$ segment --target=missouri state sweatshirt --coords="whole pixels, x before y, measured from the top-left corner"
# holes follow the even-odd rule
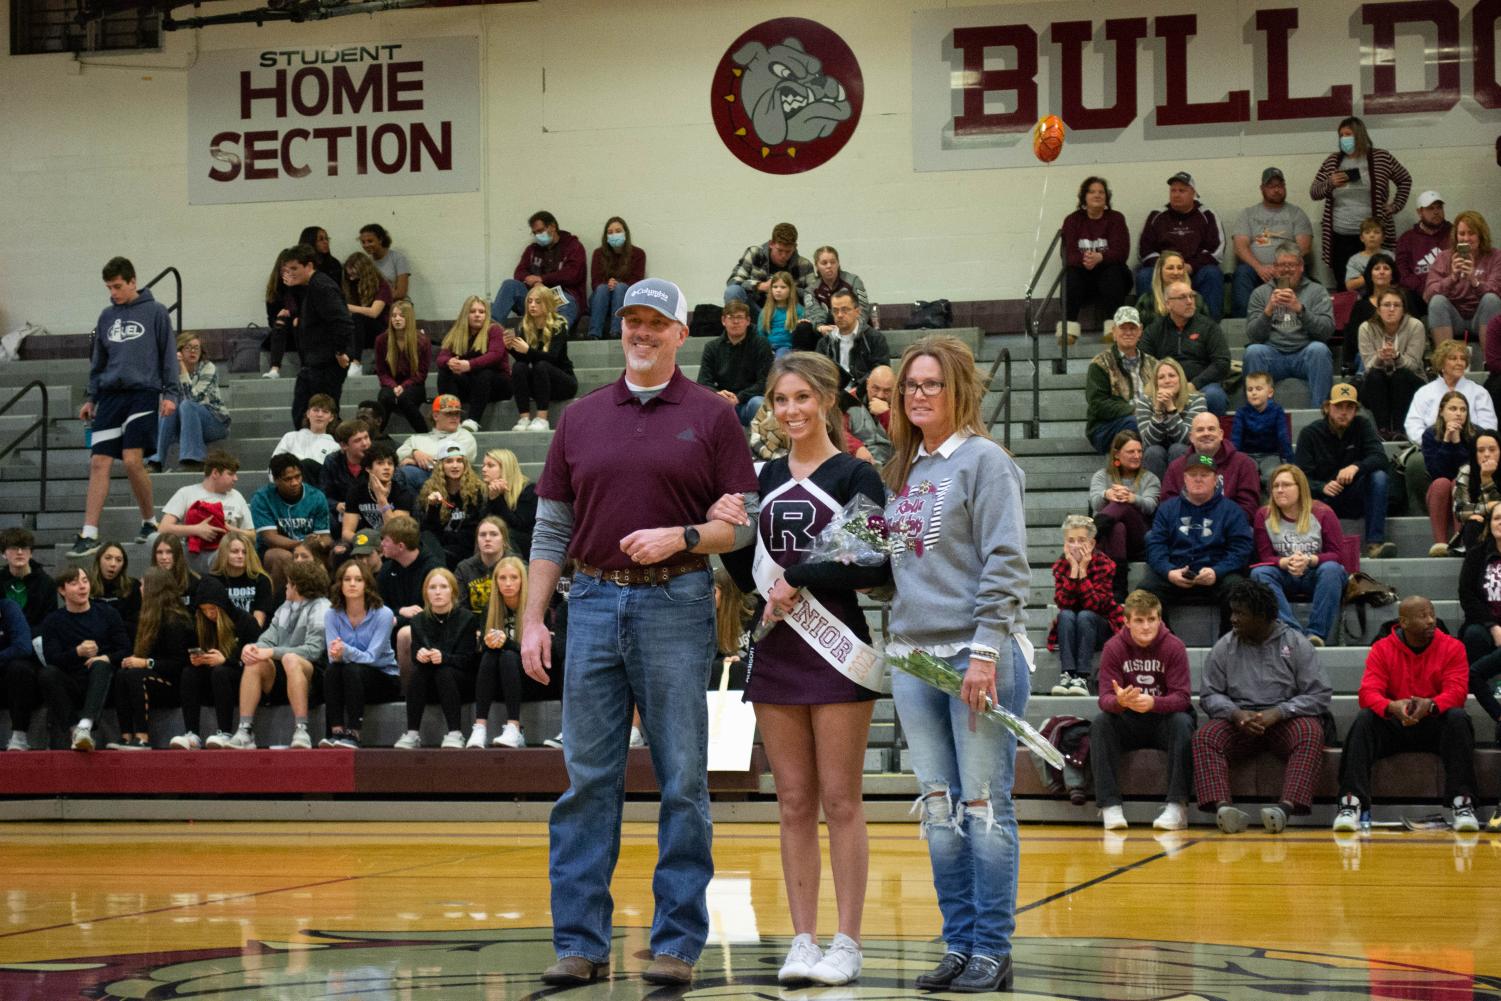
[[[1194,712],[1191,701],[1191,679],[1185,644],[1161,623],[1157,635],[1146,647],[1139,646],[1125,626],[1106,643],[1100,662],[1098,703],[1103,712],[1123,713],[1115,692],[1115,686],[1127,687],[1134,686],[1155,699],[1152,713]]]

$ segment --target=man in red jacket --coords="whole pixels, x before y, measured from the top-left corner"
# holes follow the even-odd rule
[[[1361,709],[1347,737],[1341,759],[1340,808],[1332,827],[1336,831],[1356,831],[1361,807],[1371,802],[1370,777],[1375,761],[1400,752],[1421,751],[1440,754],[1445,770],[1445,799],[1452,804],[1454,830],[1479,831],[1472,800],[1475,784],[1473,757],[1474,733],[1464,708],[1468,693],[1468,670],[1463,643],[1437,630],[1434,608],[1430,599],[1414,595],[1401,602],[1397,627],[1370,648],[1358,696]]]
[[[1121,751],[1155,747],[1168,753],[1167,803],[1152,825],[1158,830],[1181,830],[1187,826],[1187,803],[1191,786],[1191,741],[1195,723],[1186,646],[1162,624],[1160,600],[1148,591],[1133,591],[1124,602],[1126,625],[1105,646],[1099,669],[1099,705],[1102,711],[1091,723],[1090,756],[1094,776],[1096,797],[1106,831],[1126,828],[1117,776]]]

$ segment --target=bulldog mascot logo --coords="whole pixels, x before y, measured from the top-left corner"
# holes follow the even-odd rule
[[[813,169],[834,157],[854,133],[863,106],[863,78],[853,53],[839,36],[818,22],[799,18],[783,18],[763,22],[745,32],[728,47],[716,70],[711,90],[711,106],[716,129],[728,149],[742,162],[766,173],[789,174]]]

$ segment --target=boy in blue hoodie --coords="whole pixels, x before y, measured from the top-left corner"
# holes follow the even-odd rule
[[[1222,601],[1228,587],[1242,579],[1252,553],[1254,535],[1243,511],[1218,491],[1216,464],[1213,456],[1190,453],[1184,469],[1183,492],[1160,505],[1146,539],[1147,570],[1140,587],[1162,600],[1165,622],[1171,609],[1178,604],[1213,604],[1220,608],[1220,636],[1229,630],[1228,610]]]
[[[179,366],[171,320],[165,308],[154,300],[150,290],[138,290],[133,265],[127,258],[114,257],[103,267],[103,276],[112,304],[101,313],[93,335],[90,372],[85,401],[78,414],[83,422],[92,422],[91,458],[84,524],[68,556],[76,560],[92,555],[100,546],[98,526],[108,492],[113,461],[121,458],[142,518],[142,527],[135,541],[145,543],[156,530],[151,482],[144,460],[145,450],[156,450],[157,417],[173,414],[179,394]]]

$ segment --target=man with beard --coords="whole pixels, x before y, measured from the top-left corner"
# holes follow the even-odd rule
[[[1396,544],[1384,540],[1388,498],[1388,462],[1383,445],[1370,420],[1358,414],[1358,401],[1356,389],[1346,382],[1333,386],[1323,406],[1325,420],[1309,424],[1300,432],[1295,451],[1295,462],[1306,476],[1313,498],[1329,505],[1340,517],[1365,519],[1363,554],[1368,558],[1389,558],[1396,555]]]
[[[1231,317],[1245,318],[1250,295],[1257,286],[1275,280],[1275,248],[1284,241],[1294,241],[1305,258],[1311,252],[1311,220],[1301,208],[1287,203],[1285,178],[1280,168],[1273,166],[1263,170],[1260,187],[1262,198],[1259,203],[1242,210],[1233,223],[1231,233],[1237,261],[1233,279]]]
[[[715,652],[714,590],[707,555],[748,545],[759,509],[756,477],[736,414],[713,391],[686,378],[675,360],[688,335],[686,302],[677,284],[648,278],[629,287],[620,311],[626,370],[619,380],[578,400],[559,421],[538,486],[539,508],[531,552],[529,592],[521,627],[523,667],[540,684],[548,684],[552,652],[544,617],[567,555],[579,563],[570,587],[562,739],[570,783],[550,817],[550,871],[556,962],[542,977],[550,985],[580,985],[607,976],[612,949],[610,880],[617,861],[631,710],[639,707],[661,793],[654,919],[648,941],[654,958],[642,975],[650,984],[688,985],[709,929],[705,890],[713,874],[707,786],[705,689]],[[744,496],[749,525],[704,520],[705,512],[725,493]]]

